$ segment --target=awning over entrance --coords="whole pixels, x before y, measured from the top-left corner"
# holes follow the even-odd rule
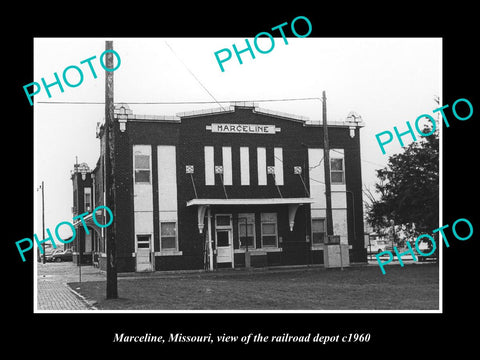
[[[295,215],[298,208],[301,205],[314,202],[314,199],[310,198],[249,198],[245,199],[194,199],[187,201],[187,207],[192,206],[198,206],[198,225],[200,233],[203,233],[205,211],[208,206],[223,205],[288,205],[289,221],[290,231],[293,230]]]
[[[193,199],[187,202],[187,206],[200,205],[206,205],[204,206],[213,205],[264,205],[287,204],[296,204],[301,205],[305,203],[313,203],[315,199],[309,198],[249,198],[245,199]]]
[[[94,230],[100,237],[102,236],[102,232],[101,228],[98,225],[97,226],[93,220],[92,213],[82,218],[85,224],[85,225]],[[75,228],[80,228],[82,225],[83,227],[82,220],[82,219],[75,221],[73,224]]]

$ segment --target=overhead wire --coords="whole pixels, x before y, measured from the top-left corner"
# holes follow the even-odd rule
[[[223,110],[225,110],[223,107],[217,100],[213,95],[203,84],[197,77],[189,68],[183,61],[176,53],[173,49],[168,43],[166,40],[165,43],[175,56],[184,66],[187,70],[195,79],[201,86],[210,96]]]
[[[250,102],[275,102],[296,101],[313,100],[318,98],[310,97],[304,97],[302,98],[291,98],[269,99],[237,100],[226,100],[204,101],[158,101],[160,102],[152,101],[144,101],[140,102],[134,101],[118,101],[115,103],[124,103],[138,105],[174,105],[197,104],[227,103]],[[37,101],[36,104],[67,104],[78,105],[103,105],[106,103],[102,101],[41,101]]]

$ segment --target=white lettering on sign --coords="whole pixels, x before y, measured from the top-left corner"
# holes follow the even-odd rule
[[[275,125],[270,125],[248,124],[226,124],[214,123],[210,126],[206,126],[207,130],[211,130],[212,132],[219,133],[240,133],[261,134],[274,134],[280,131],[280,128],[276,128]]]

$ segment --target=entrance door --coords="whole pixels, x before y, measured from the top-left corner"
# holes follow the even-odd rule
[[[153,263],[151,249],[151,235],[137,235],[137,241],[136,264],[136,272],[146,272],[153,271]]]
[[[217,263],[232,263],[233,268],[232,257],[232,242],[231,237],[232,231],[229,229],[223,229],[221,230],[217,229],[216,234],[216,241],[217,259]]]

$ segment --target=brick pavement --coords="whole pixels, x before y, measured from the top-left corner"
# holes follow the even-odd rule
[[[76,296],[72,291],[67,288],[68,284],[55,281],[45,280],[37,280],[37,298],[38,310],[92,310],[92,307],[88,306],[85,301]]]
[[[65,263],[37,263],[37,310],[64,310],[95,310],[95,307],[90,304],[84,299],[73,291],[67,284],[69,282],[76,282],[79,280],[78,271],[78,267],[69,262]],[[104,279],[104,273],[90,266],[84,266],[82,269],[82,281],[88,281]]]

